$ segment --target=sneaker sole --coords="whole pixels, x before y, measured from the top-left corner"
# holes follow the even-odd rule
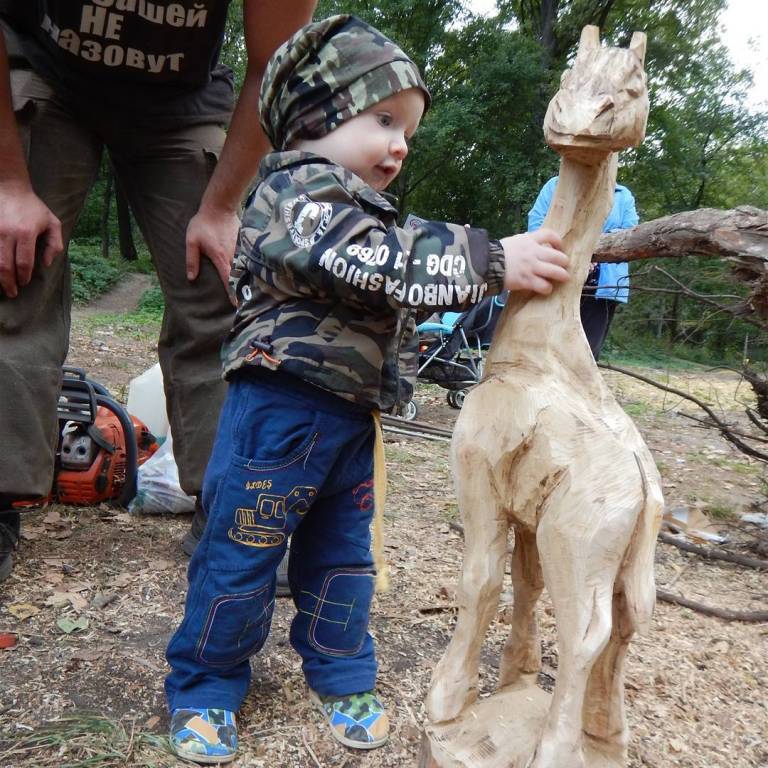
[[[317,693],[310,689],[309,694],[310,699],[323,716],[324,721],[333,738],[340,743],[350,748],[358,750],[368,750],[377,748],[386,744],[389,740],[389,734],[384,738],[377,741],[365,743],[348,739],[337,732],[328,722],[322,702]]]
[[[182,749],[171,744],[171,749],[174,754],[181,759],[201,764],[210,765],[229,763],[235,760],[237,756],[236,752],[235,754],[224,756],[210,756],[202,755],[197,753],[187,752]]]

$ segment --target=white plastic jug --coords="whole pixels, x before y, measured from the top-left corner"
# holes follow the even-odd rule
[[[131,380],[129,384],[127,408],[129,414],[134,415],[144,423],[156,438],[163,438],[167,435],[169,428],[163,384],[163,378],[159,363],[156,364],[135,378]]]

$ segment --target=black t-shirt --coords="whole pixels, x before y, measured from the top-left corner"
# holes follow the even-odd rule
[[[25,57],[31,66],[82,106],[103,106],[155,118],[168,118],[174,122],[225,119],[232,109],[233,89],[231,72],[218,62],[230,0],[70,0],[0,0],[0,13],[18,36]]]

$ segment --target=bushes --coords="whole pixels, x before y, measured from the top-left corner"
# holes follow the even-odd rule
[[[72,299],[74,304],[86,304],[112,287],[126,271],[124,264],[102,258],[99,243],[92,240],[82,240],[76,243],[71,241],[69,248],[69,255],[72,278]]]

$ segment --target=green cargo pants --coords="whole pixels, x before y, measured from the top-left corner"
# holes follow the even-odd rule
[[[166,303],[158,349],[164,379],[169,417],[182,488],[189,494],[199,494],[226,388],[220,376],[220,345],[231,324],[233,309],[212,262],[202,257],[199,278],[190,283],[185,271],[185,233],[188,222],[196,211],[226,135],[221,124],[187,125],[177,130],[144,130],[108,114],[100,114],[96,103],[92,115],[75,114],[43,79],[29,69],[14,69],[11,74],[14,107],[35,192],[61,221],[66,244],[99,168],[103,147],[107,149],[152,255]],[[68,350],[70,323],[70,273],[67,255],[62,253],[48,269],[37,264],[32,280],[13,300],[0,295],[0,494],[24,497],[45,496],[51,488],[57,431],[56,406],[63,364]]]

